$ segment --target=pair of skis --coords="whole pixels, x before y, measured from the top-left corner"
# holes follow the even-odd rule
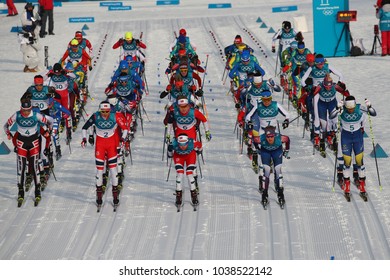
[[[21,197],[19,197],[18,200],[17,207],[20,208],[23,204],[25,199]],[[37,207],[38,206],[40,201],[41,201],[41,197],[39,196],[40,197],[35,197],[34,202],[34,207]]]
[[[264,210],[267,210],[268,209],[269,201],[267,198],[266,200],[262,200],[261,203],[263,207]],[[284,209],[285,205],[285,200],[280,198],[278,200],[278,204],[282,210]]]
[[[119,207],[119,203],[117,204],[112,204],[113,206],[113,212],[117,212],[117,208]],[[103,204],[97,204],[97,212],[98,214],[101,210],[103,206]]]
[[[267,210],[268,208],[269,203],[269,199],[268,198],[263,200],[261,200],[261,205],[262,205],[264,210]],[[285,199],[283,198],[278,197],[278,201],[277,203],[280,207],[283,210],[285,206]],[[263,191],[260,187],[259,189],[259,193],[262,194],[263,192]],[[274,191],[277,193],[275,189]]]
[[[368,194],[365,192],[359,192],[359,196],[363,199],[364,202],[367,202],[368,200]],[[350,203],[352,195],[349,191],[349,193],[344,192],[344,196],[348,203],[349,201]],[[359,189],[359,182],[354,181],[354,183]],[[338,182],[338,183],[342,189],[342,183]]]
[[[177,212],[181,212],[182,207],[183,209],[184,203],[183,201],[182,204],[175,204],[176,208],[177,208]],[[193,208],[193,210],[194,212],[198,210],[199,203],[197,204],[190,203]]]

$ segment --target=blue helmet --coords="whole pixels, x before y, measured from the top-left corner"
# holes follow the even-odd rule
[[[129,67],[129,65],[127,61],[126,60],[122,60],[119,65],[119,68],[122,69],[128,69]]]
[[[244,62],[248,62],[250,59],[250,51],[248,49],[244,49],[246,50],[243,50],[241,56],[241,60]]]
[[[265,91],[261,92],[261,98],[263,99],[267,99],[272,98],[272,93],[268,90],[263,90]]]

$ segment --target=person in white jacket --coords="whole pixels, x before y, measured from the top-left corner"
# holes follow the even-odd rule
[[[41,60],[39,56],[38,52],[41,48],[41,47],[34,34],[35,33],[29,32],[23,32],[18,34],[18,37],[20,45],[20,49],[23,55],[23,61],[25,65],[24,69],[22,70],[25,72],[37,72],[39,71],[39,67],[41,64]]]
[[[38,13],[34,11],[34,5],[30,2],[29,2],[25,5],[25,9],[21,16],[21,22],[23,31],[28,32],[33,32],[35,36],[37,39],[40,31],[41,22],[41,19]]]

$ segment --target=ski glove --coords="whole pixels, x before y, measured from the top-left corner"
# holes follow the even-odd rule
[[[93,135],[89,135],[88,141],[90,145],[91,144],[93,147],[94,143],[94,136]]]
[[[288,150],[284,150],[283,152],[283,156],[287,159],[290,159],[289,155],[289,151]]]
[[[365,103],[368,109],[371,108],[371,102],[367,99],[365,99]]]
[[[93,68],[90,64],[89,69],[89,71],[92,71]]]
[[[212,135],[211,135],[210,131],[206,131],[205,133],[207,141],[210,141],[212,139]]]
[[[338,102],[337,109],[341,111],[344,105],[344,101],[342,100],[341,100]]]
[[[87,141],[86,137],[85,139],[84,137],[81,143],[81,147],[84,148],[85,148]]]
[[[346,87],[345,83],[344,83],[340,81],[339,82],[338,80],[337,85],[345,91],[346,89]]]
[[[203,91],[204,90],[200,89],[199,90],[195,92],[195,95],[199,97],[202,97],[203,95]]]
[[[252,121],[249,121],[247,124],[247,126],[249,130],[253,130],[253,125]]]
[[[275,53],[275,46],[272,46],[272,53]]]
[[[166,97],[169,93],[170,92],[164,91],[162,93],[161,91],[160,98],[161,99],[162,99]]]
[[[284,129],[288,128],[289,124],[289,120],[287,119],[285,119],[282,124],[283,129]]]
[[[171,137],[168,133],[166,136],[166,143],[169,144],[170,144],[171,140]]]
[[[170,144],[168,146],[167,152],[167,156],[168,158],[172,158],[173,156],[173,146],[174,145]]]

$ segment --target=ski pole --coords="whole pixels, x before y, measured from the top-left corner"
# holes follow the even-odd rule
[[[298,113],[298,116],[293,119],[294,120],[289,121],[289,125],[290,124],[296,120],[299,119],[300,115]]]
[[[170,172],[172,164],[173,158],[171,158],[170,165],[169,166],[168,173],[166,181],[170,180],[169,179]]]
[[[199,171],[201,178],[203,178],[202,173],[201,166],[199,160],[199,154],[197,154],[198,159],[197,160],[198,165],[199,169]],[[202,151],[200,154],[202,155]]]
[[[144,107],[143,103],[142,99],[140,103],[141,103],[142,110],[144,113],[149,122],[151,122]]]
[[[338,154],[339,150],[337,146],[337,150],[335,154],[334,174],[332,189],[332,193],[333,192],[335,191],[336,173],[337,168]],[[339,147],[339,141],[341,141],[339,133],[340,133],[340,125],[341,113],[339,112],[338,120],[337,125],[336,137],[336,141]],[[342,156],[341,154],[340,156]]]
[[[206,57],[206,61],[204,69],[205,69],[204,75],[201,87],[202,92],[203,90],[205,81],[207,70],[208,60],[209,56],[207,53]],[[203,113],[204,113],[207,119],[208,119],[208,113],[206,104],[204,96],[204,93],[201,98],[202,102]]]
[[[275,76],[274,74],[275,78],[277,74],[277,69],[279,57],[280,53],[279,55],[280,51],[281,45],[279,44],[277,55],[276,63],[275,68]]]
[[[374,155],[376,166],[377,174],[379,185],[380,191],[382,191],[382,187],[380,179],[378,164],[377,159],[376,153],[376,149],[374,141],[374,137],[373,132],[371,118],[369,110],[367,111],[369,122],[370,128],[370,132],[372,143]]]
[[[200,131],[200,129],[198,126],[198,131],[199,141],[202,145],[202,139]],[[201,155],[202,161],[204,165],[203,151],[202,149]]]
[[[163,149],[162,158],[162,162],[164,159],[165,152],[166,140],[166,136],[168,127],[166,125],[165,127],[163,141]]]

